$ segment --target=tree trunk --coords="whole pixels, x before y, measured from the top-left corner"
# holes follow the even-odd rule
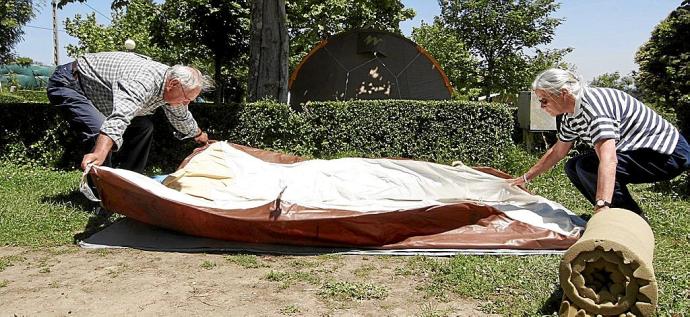
[[[483,95],[486,97],[485,101],[489,102],[490,100],[491,95],[491,91],[493,87],[494,71],[494,62],[493,56],[489,56],[487,59],[487,67],[484,79],[482,90]]]
[[[251,17],[250,64],[248,90],[248,101],[254,101],[269,98],[283,103],[287,103],[288,85],[288,40],[286,20],[285,0],[252,0]]]

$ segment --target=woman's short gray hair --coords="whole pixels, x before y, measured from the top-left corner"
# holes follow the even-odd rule
[[[532,84],[532,90],[543,90],[551,94],[558,94],[562,89],[566,89],[570,93],[579,101],[586,86],[581,76],[571,71],[555,68],[551,68],[539,74]]]
[[[208,91],[214,87],[214,83],[212,79],[208,76],[204,75],[198,70],[192,67],[181,65],[175,65],[169,68],[166,80],[170,80],[177,79],[181,84],[185,88],[190,89],[194,89],[200,87],[202,91]]]

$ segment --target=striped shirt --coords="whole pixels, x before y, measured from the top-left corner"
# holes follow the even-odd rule
[[[169,66],[154,61],[145,56],[126,52],[106,52],[102,53],[86,54],[77,59],[79,80],[85,95],[106,118],[100,131],[110,137],[118,149],[123,143],[122,137],[126,128],[134,117],[153,114],[156,109],[162,106],[169,121],[176,131],[175,136],[179,139],[194,137],[199,129],[196,122],[186,106],[180,105],[168,105],[163,98],[165,78]]]
[[[571,142],[579,139],[591,146],[602,140],[612,139],[616,141],[617,152],[630,151],[640,149],[650,149],[663,154],[670,154],[674,151],[679,138],[679,132],[675,127],[651,109],[633,97],[626,93],[615,89],[587,87],[573,114],[567,113],[563,115],[557,137],[562,141]]]

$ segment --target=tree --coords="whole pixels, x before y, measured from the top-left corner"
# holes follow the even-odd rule
[[[632,75],[621,76],[619,72],[612,73],[606,73],[596,77],[589,83],[590,86],[597,87],[613,88],[616,89],[621,90],[637,98],[639,97],[635,85],[635,81]]]
[[[24,32],[21,28],[35,16],[32,0],[5,0],[0,6],[0,64],[7,63],[14,56],[12,52],[16,44],[22,40]]]
[[[110,26],[97,25],[94,13],[83,18],[78,15],[73,19],[66,19],[66,29],[69,34],[79,39],[78,46],[68,45],[68,52],[72,57],[88,52],[123,50],[124,39],[131,38],[138,44],[135,51],[167,64],[184,64],[193,65],[207,73],[213,73],[217,84],[216,101],[220,101],[228,91],[241,91],[240,86],[246,76],[248,44],[249,10],[247,1],[195,0],[167,1],[160,6],[152,0],[115,0],[112,5],[112,20]],[[76,0],[61,0],[62,5]],[[234,100],[241,98],[241,93],[236,93]]]
[[[111,9],[114,10],[119,8],[126,7],[132,0],[113,0],[111,4]],[[71,3],[77,1],[81,3],[88,1],[86,0],[59,0],[58,3],[58,8],[63,8],[66,4]]]
[[[405,9],[400,0],[379,0],[375,1],[367,0],[287,0],[287,7],[288,29],[290,40],[290,70],[294,68],[309,51],[321,40],[343,31],[359,28],[371,28],[400,33],[399,23],[412,18],[415,14],[413,9]]]
[[[560,6],[553,0],[440,0],[442,22],[459,37],[472,52],[480,58],[479,66],[482,77],[481,86],[483,95],[488,96],[493,92],[516,92],[523,88],[524,79],[519,79],[525,74],[521,70],[529,67],[533,58],[524,53],[525,49],[548,43],[552,40],[555,29],[563,20],[549,17]]]
[[[273,99],[283,103],[287,103],[288,83],[288,42],[285,5],[284,0],[253,0],[251,17],[250,67],[248,89],[249,101],[255,101],[266,98]]]
[[[150,41],[149,31],[156,15],[159,6],[151,0],[131,0],[124,6],[114,7],[111,14],[111,24],[107,26],[101,25],[96,22],[95,13],[91,13],[84,17],[80,15],[65,20],[65,29],[68,34],[78,39],[78,43],[74,45],[70,44],[67,48],[68,55],[75,57],[90,52],[113,51],[124,50],[124,41],[129,38],[136,42],[136,52],[146,55],[163,62],[169,62],[170,58],[163,50]]]
[[[178,0],[176,1],[167,1],[163,4],[157,17],[152,25],[152,40],[160,47],[171,48],[179,54],[178,58],[183,61],[211,59],[214,67],[214,77],[217,86],[216,93],[216,103],[221,102],[228,83],[222,69],[230,70],[245,67],[247,62],[246,57],[249,50],[249,4],[247,0]]]
[[[239,92],[248,75],[250,26],[248,1],[198,0],[182,0],[178,1],[167,1],[152,12],[143,17],[137,32],[128,34],[138,34],[144,38],[137,39],[137,51],[151,56],[165,63],[190,63],[203,69],[213,69],[218,86],[230,86]],[[340,0],[289,0],[286,4],[287,22],[290,48],[289,55],[290,65],[295,66],[310,49],[322,39],[339,32],[354,28],[371,27],[400,33],[398,23],[414,16],[414,10],[405,9],[399,0],[381,0],[377,1],[359,0],[352,1]],[[80,39],[80,46],[73,48],[74,52],[118,49],[124,40],[109,33],[108,28],[116,29],[129,28],[113,17],[113,23],[107,27],[97,25],[89,17],[74,20],[70,28],[75,30],[72,35]],[[111,6],[114,12],[120,10],[126,16],[133,4],[141,0],[115,0]],[[85,0],[60,0],[62,4]],[[97,43],[108,38],[108,45]],[[110,36],[115,37],[110,44]],[[226,84],[229,80],[236,84]]]
[[[564,49],[545,49],[547,50],[536,49],[534,56],[527,57],[525,68],[521,68],[514,71],[517,74],[514,85],[517,89],[524,90],[528,89],[537,75],[545,70],[551,68],[572,69],[575,67],[563,61],[563,57],[573,51],[573,48],[568,48]]]
[[[685,0],[663,21],[655,27],[650,38],[637,52],[635,59],[640,68],[635,79],[639,89],[643,92],[647,102],[653,103],[666,110],[674,110],[677,114],[681,130],[687,135],[690,131],[690,39],[690,0]]]
[[[471,54],[463,42],[451,32],[449,32],[437,17],[432,24],[422,23],[419,28],[414,28],[412,32],[412,39],[419,45],[428,51],[439,63],[453,85],[456,93],[460,98],[467,99],[471,97],[476,97],[474,92],[470,90],[478,85],[477,74],[479,61]]]

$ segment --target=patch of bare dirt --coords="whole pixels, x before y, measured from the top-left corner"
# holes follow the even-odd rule
[[[476,301],[452,297],[442,301],[426,295],[424,291],[416,289],[425,277],[402,273],[409,258],[376,256],[249,256],[222,254],[204,254],[151,252],[129,249],[110,249],[88,250],[70,246],[43,250],[8,247],[0,248],[0,316],[79,316],[110,315],[211,316],[483,316]]]

